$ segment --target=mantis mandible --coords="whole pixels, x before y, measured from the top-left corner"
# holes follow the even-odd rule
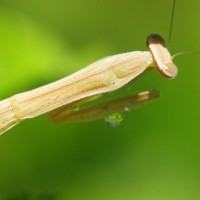
[[[4,100],[0,101],[0,134],[1,134],[8,130],[23,120],[35,117],[53,110],[64,105],[96,95],[116,90],[120,88],[144,72],[147,68],[154,67],[162,75],[168,78],[174,78],[177,74],[177,67],[172,63],[172,58],[166,47],[163,39],[160,35],[152,34],[147,39],[147,45],[150,51],[136,51],[110,56],[102,59],[93,63],[81,70],[60,80],[38,88],[33,90],[18,94]]]

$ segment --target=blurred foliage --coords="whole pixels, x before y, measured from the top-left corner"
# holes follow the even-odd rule
[[[199,90],[200,60],[198,56],[190,56],[176,57],[175,62],[179,69],[179,74],[177,78],[171,81],[164,79],[153,69],[134,82],[130,90],[137,92],[157,88],[161,93],[161,98],[157,101],[127,114],[119,127],[112,128],[102,121],[89,122],[80,124],[58,125],[52,123],[44,116],[26,121],[12,129],[0,138],[0,199],[13,199],[85,200],[130,200],[134,199],[141,200],[149,199],[158,200],[191,200],[196,200],[200,198],[200,182],[199,161],[200,149],[199,145],[200,137],[199,119],[200,109],[199,103],[200,99]],[[78,70],[98,59],[113,54],[137,50],[146,50],[145,39],[150,33],[158,33],[167,38],[169,34],[169,29],[172,6],[172,1],[146,0],[130,0],[118,1],[114,0],[90,1],[59,0],[55,1],[41,0],[0,0],[0,72],[1,76],[0,93],[0,98],[3,99],[20,92],[31,89],[58,79]],[[200,1],[191,0],[190,2],[177,0],[175,14],[172,38],[170,49],[172,53],[183,51],[199,51],[200,37],[199,15]]]

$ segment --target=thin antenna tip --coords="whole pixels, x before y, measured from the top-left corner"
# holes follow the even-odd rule
[[[173,23],[175,8],[175,1],[177,0],[173,0],[173,5],[171,18],[170,29],[169,33],[168,44],[167,45],[169,46],[171,41],[172,33]]]

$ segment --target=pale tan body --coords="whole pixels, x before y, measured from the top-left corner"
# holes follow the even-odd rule
[[[142,52],[140,51],[133,51],[135,52],[125,53],[104,58],[71,75],[67,77],[55,82],[30,91],[15,95],[0,102],[0,132],[1,134],[9,129],[21,121],[28,118],[32,118],[55,109],[59,107],[84,98],[98,94],[109,92],[120,88],[143,72],[149,67],[154,66],[157,62],[154,58],[154,54],[147,51]],[[157,48],[160,56],[163,51],[165,55],[166,53],[167,63],[172,60],[168,51],[160,44]],[[161,59],[162,65],[163,63],[163,59]]]

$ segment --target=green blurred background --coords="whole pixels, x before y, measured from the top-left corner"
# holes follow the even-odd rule
[[[0,199],[19,200],[33,199],[44,200],[141,200],[195,200],[200,199],[200,103],[200,57],[192,55],[178,57],[174,61],[180,70],[176,80],[167,80],[162,77],[154,70],[144,74],[141,78],[136,81],[132,92],[142,91],[157,88],[161,93],[159,100],[126,114],[125,119],[120,126],[113,128],[109,126],[103,120],[78,124],[57,125],[48,120],[45,115],[37,118],[25,121],[0,137]],[[28,90],[56,80],[72,73],[105,56],[136,50],[146,50],[146,37],[151,33],[160,33],[164,38],[168,38],[172,6],[173,1],[147,0],[92,0],[56,0],[0,0],[0,98],[3,99],[20,92]],[[200,1],[192,0],[177,0],[175,14],[172,39],[170,48],[171,54],[182,51],[200,51],[200,12]]]

